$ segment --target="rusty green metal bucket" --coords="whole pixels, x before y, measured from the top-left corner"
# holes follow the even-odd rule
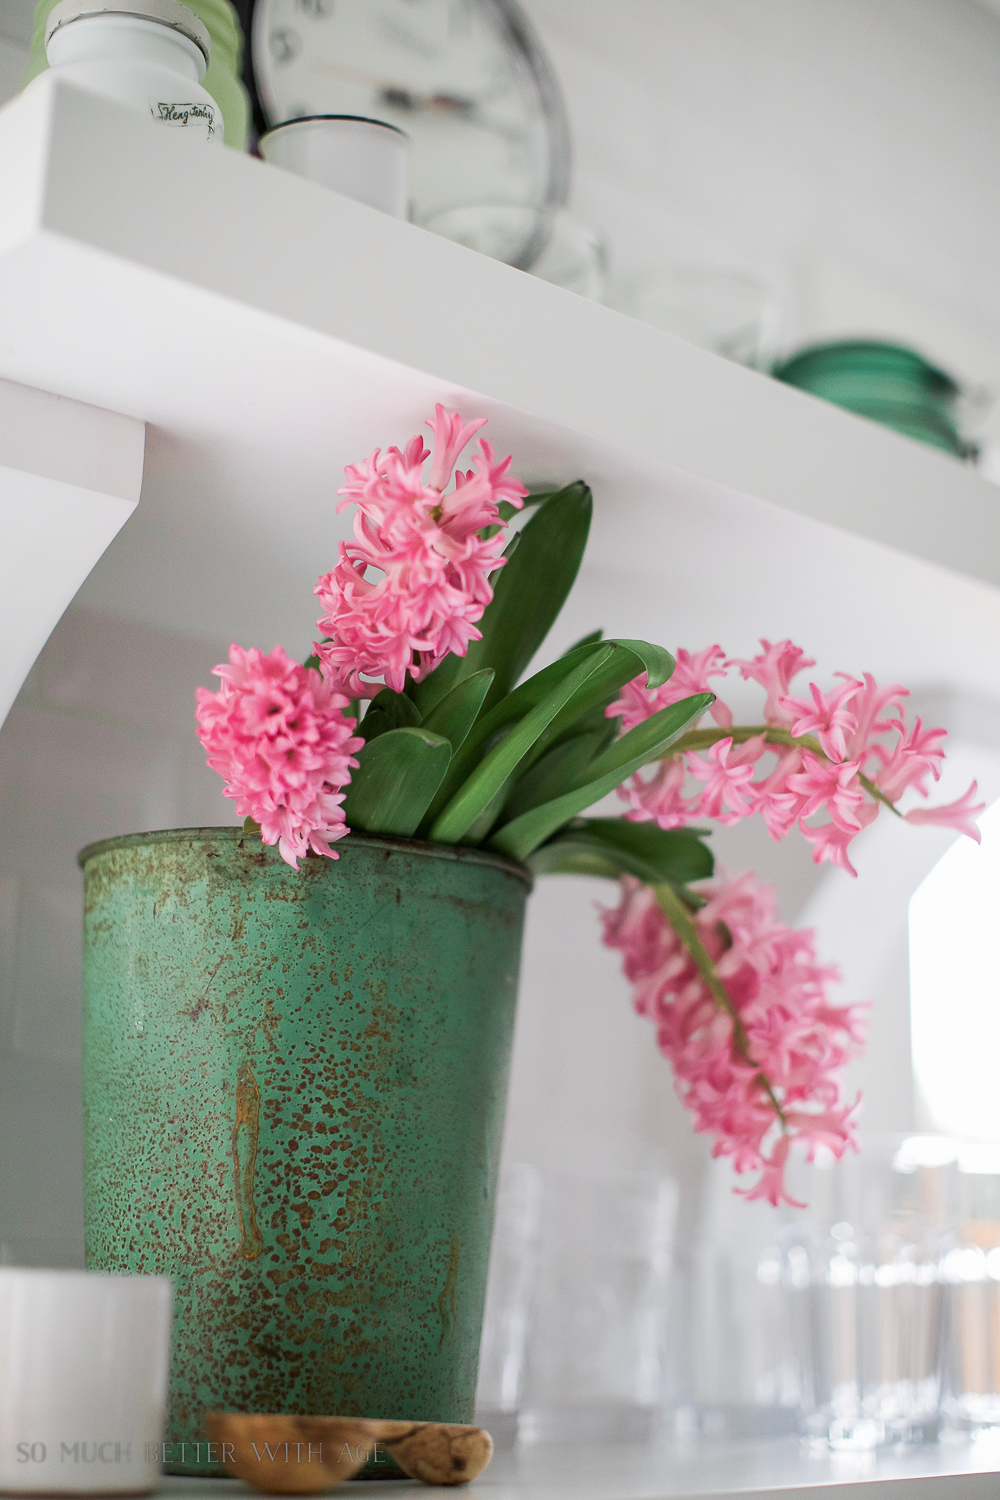
[[[471,1422],[528,878],[521,867],[481,851],[352,834],[338,844],[339,861],[308,857],[296,873],[255,836],[223,828],[131,835],[92,845],[79,855],[85,875],[84,996],[85,1201],[87,1266],[98,1270],[171,1275],[176,1289],[168,1461],[171,1472],[212,1474],[202,1421],[207,1407]]]

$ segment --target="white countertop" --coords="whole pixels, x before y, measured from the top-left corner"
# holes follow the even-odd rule
[[[668,1442],[655,1445],[575,1446],[540,1445],[498,1453],[484,1474],[462,1492],[472,1500],[680,1500],[684,1497],[777,1496],[789,1500],[891,1500],[1000,1500],[1000,1442],[952,1443],[874,1454],[812,1453],[792,1437],[764,1441],[733,1443]],[[228,1493],[253,1494],[251,1487],[237,1481],[167,1478],[163,1480],[162,1493],[196,1500],[222,1500]],[[344,1492],[358,1500],[418,1494],[428,1488],[414,1481],[357,1482]]]

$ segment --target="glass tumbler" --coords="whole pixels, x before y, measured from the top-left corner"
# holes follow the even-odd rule
[[[632,275],[621,282],[617,302],[621,311],[740,364],[760,370],[768,370],[776,352],[780,310],[771,289],[749,274],[695,266],[663,266]]]
[[[471,204],[440,211],[424,220],[423,228],[570,291],[599,302],[606,301],[608,288],[608,249],[603,237],[563,210],[537,209],[520,205]]]
[[[959,1157],[959,1224],[954,1243],[943,1258],[942,1273],[947,1310],[948,1356],[945,1383],[944,1411],[948,1428],[975,1435],[1000,1431],[1000,1146],[974,1147],[964,1147]]]
[[[867,1450],[889,1443],[933,1441],[938,1435],[944,1348],[941,1256],[946,1247],[954,1146],[935,1138],[913,1138],[900,1144],[887,1163],[874,1152],[865,1163],[867,1187],[853,1219],[791,1233],[786,1241],[783,1276],[800,1376],[804,1433],[837,1449]]]
[[[521,1404],[528,1332],[537,1274],[542,1186],[541,1174],[531,1165],[516,1163],[504,1167],[500,1180],[489,1270],[476,1399],[476,1421],[490,1432],[497,1447],[511,1446],[516,1439],[519,1408]]]
[[[520,1432],[526,1440],[595,1442],[645,1438],[652,1432],[664,1385],[667,1317],[677,1190],[673,1180],[652,1172],[610,1178],[554,1176],[545,1181],[539,1282],[528,1353],[527,1397]]]

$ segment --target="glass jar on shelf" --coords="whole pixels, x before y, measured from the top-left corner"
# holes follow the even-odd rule
[[[910,1137],[889,1154],[876,1148],[862,1162],[850,1218],[791,1232],[784,1247],[783,1279],[802,1395],[802,1427],[806,1435],[835,1449],[867,1450],[887,1444],[932,1441],[938,1436],[944,1352],[944,1299],[940,1264],[950,1245],[955,1145],[939,1137]]]
[[[509,1448],[516,1442],[523,1391],[526,1353],[537,1277],[542,1191],[542,1174],[527,1163],[510,1163],[501,1170],[490,1259],[476,1398],[476,1422],[489,1430],[497,1448]]]
[[[966,1146],[959,1155],[959,1224],[954,1243],[942,1259],[942,1277],[947,1308],[948,1356],[945,1379],[944,1414],[948,1428],[973,1435],[1000,1434],[1000,1146]]]
[[[518,1425],[520,1439],[530,1442],[634,1442],[648,1439],[655,1432],[662,1408],[667,1358],[666,1341],[674,1231],[678,1192],[673,1179],[649,1170],[604,1177],[552,1172],[544,1180],[538,1284],[528,1344],[525,1403]]]

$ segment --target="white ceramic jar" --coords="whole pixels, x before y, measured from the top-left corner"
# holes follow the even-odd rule
[[[169,1278],[1,1267],[0,1272],[0,1494],[98,1494],[145,1495],[158,1485],[170,1357],[172,1287]]]
[[[156,121],[196,139],[221,143],[224,135],[221,109],[201,84],[208,64],[210,41],[206,27],[181,0],[61,0],[50,13],[46,27],[46,53],[51,69],[80,87],[149,114]],[[29,90],[41,82],[44,73],[27,86]]]

